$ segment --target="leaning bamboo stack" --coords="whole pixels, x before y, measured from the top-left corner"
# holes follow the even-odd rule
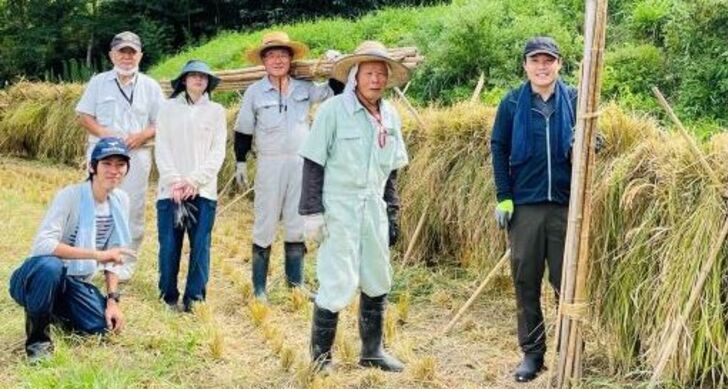
[[[240,69],[228,70],[221,71],[214,73],[222,79],[216,90],[219,92],[242,92],[253,83],[267,75],[263,66],[253,66]],[[310,80],[326,78],[328,77],[332,69],[334,61],[323,58],[297,61],[292,64],[292,75],[299,79]],[[389,53],[392,58],[402,63],[412,71],[422,62],[424,58],[420,56],[416,47],[389,48]],[[171,91],[171,87],[169,81],[163,80],[159,82],[167,95]]]
[[[586,280],[588,276],[589,260],[589,233],[590,229],[592,180],[595,168],[594,157],[594,147],[597,125],[605,42],[607,0],[587,0],[586,5],[584,48],[577,115],[576,133],[573,148],[573,163],[571,192],[559,308],[559,335],[560,341],[556,388],[567,388],[578,384],[581,377],[581,364],[583,349],[583,322],[588,311]]]

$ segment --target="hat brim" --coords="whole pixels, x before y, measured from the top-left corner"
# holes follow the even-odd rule
[[[185,86],[183,82],[187,74],[194,71],[195,72],[206,74],[208,77],[208,83],[207,92],[212,92],[220,83],[221,79],[215,75],[211,73],[197,70],[192,70],[181,73],[177,78],[170,81],[171,86],[173,90],[172,95],[176,95],[185,90]]]
[[[309,48],[306,44],[296,41],[289,41],[285,42],[281,41],[273,41],[266,44],[260,45],[246,51],[245,56],[249,63],[256,65],[263,65],[261,54],[264,50],[272,48],[283,47],[290,49],[292,51],[293,55],[291,60],[294,61],[302,59],[308,54]]]
[[[396,87],[404,85],[410,78],[411,74],[409,69],[405,65],[390,58],[373,54],[353,54],[343,57],[334,63],[331,73],[331,77],[345,84],[347,83],[350,69],[355,65],[366,62],[385,62],[392,73],[388,75],[388,81],[386,87]]]
[[[540,54],[545,54],[551,56],[555,58],[559,58],[561,57],[559,53],[547,50],[535,50],[530,52],[525,55],[527,57],[531,57]]]
[[[138,45],[128,42],[122,42],[111,48],[113,50],[117,51],[127,47],[131,48],[137,51],[137,52],[141,52],[141,47]]]

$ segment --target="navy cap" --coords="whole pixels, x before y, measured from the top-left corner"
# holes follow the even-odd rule
[[[523,54],[524,58],[533,56],[539,54],[546,54],[558,58],[562,57],[561,56],[559,48],[555,40],[550,37],[540,36],[538,37],[534,37],[528,40],[525,45]]]
[[[111,42],[110,46],[111,50],[119,50],[125,47],[130,47],[134,49],[138,52],[141,52],[142,46],[141,40],[138,35],[132,32],[128,31],[124,31],[114,36]]]
[[[112,156],[120,156],[129,160],[130,158],[129,150],[125,143],[121,138],[115,137],[104,137],[97,142],[92,152],[90,159],[92,163],[106,158]]]

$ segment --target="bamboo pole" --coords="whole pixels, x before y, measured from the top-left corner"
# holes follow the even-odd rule
[[[407,265],[409,258],[414,247],[418,239],[425,222],[427,214],[430,204],[428,203],[423,211],[419,220],[416,227],[412,237],[405,252],[402,262],[403,265]]]
[[[421,129],[425,129],[425,124],[416,110],[409,101],[403,92],[397,87],[395,87],[394,90],[398,96],[403,102],[408,111],[412,114]]]
[[[481,72],[477,83],[473,93],[470,100],[471,103],[477,102],[483,89],[485,80],[483,71]]]
[[[453,328],[456,323],[475,301],[485,288],[491,281],[502,267],[507,263],[510,257],[511,251],[509,248],[500,259],[475,291],[466,302],[458,311],[448,324],[444,327],[439,336],[444,336]]]
[[[568,388],[577,384],[581,377],[581,359],[583,352],[583,337],[581,325],[586,311],[586,280],[589,269],[589,232],[591,212],[591,183],[594,170],[594,145],[596,133],[597,113],[599,103],[605,39],[607,0],[587,0],[585,9],[584,54],[579,92],[576,129],[572,155],[572,176],[568,223],[560,295],[558,335],[560,343],[556,388]]]
[[[678,117],[677,117],[667,101],[657,87],[653,87],[652,90],[656,97],[659,103],[679,130],[678,132],[684,140],[688,143],[690,150],[703,167],[714,185],[722,187],[722,183],[715,172],[711,167],[703,154]]]
[[[227,210],[234,204],[247,195],[253,191],[253,190],[252,186],[251,188],[247,190],[243,193],[239,195],[224,207],[216,213],[216,217],[218,217]]]

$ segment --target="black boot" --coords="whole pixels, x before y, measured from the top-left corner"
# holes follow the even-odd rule
[[[31,316],[26,311],[26,335],[27,337],[25,347],[28,358],[30,363],[35,363],[51,355],[53,351],[53,345],[50,336],[50,316],[48,315]]]
[[[389,372],[400,372],[404,370],[404,365],[397,359],[384,351],[382,342],[383,334],[383,316],[386,305],[386,294],[375,298],[370,297],[361,292],[359,322],[359,330],[362,343],[361,358],[359,364],[366,367],[373,366]]]
[[[285,256],[285,270],[288,286],[293,287],[301,286],[303,282],[303,261],[306,250],[305,244],[302,242],[284,242]]]
[[[332,356],[331,349],[333,345],[338,321],[338,312],[332,312],[317,305],[314,305],[313,323],[312,323],[310,351],[315,371],[329,374],[332,369]]]
[[[265,248],[259,246],[253,243],[252,250],[252,279],[254,292],[254,296],[258,299],[266,301],[266,285],[269,263],[270,254],[271,250],[270,246]]]
[[[540,353],[526,353],[522,361],[515,370],[514,377],[517,382],[527,382],[533,380],[538,374],[538,373],[544,369],[544,355]]]

